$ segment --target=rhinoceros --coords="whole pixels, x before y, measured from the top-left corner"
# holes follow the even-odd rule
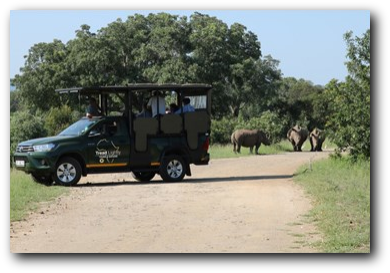
[[[324,131],[320,129],[316,128],[314,129],[313,129],[309,136],[309,138],[311,146],[311,151],[322,151],[322,145],[325,140],[326,137]]]
[[[293,127],[288,131],[287,136],[288,139],[292,144],[294,151],[302,151],[301,148],[303,144],[306,140],[308,136],[309,135],[308,130],[303,128],[298,125],[297,125]]]
[[[233,145],[233,151],[236,152],[236,145],[237,147],[237,152],[240,153],[241,146],[250,148],[250,152],[253,153],[253,148],[255,145],[255,153],[258,154],[258,150],[262,142],[266,146],[270,145],[270,142],[265,133],[261,130],[252,130],[240,129],[242,130],[237,130],[232,133],[231,137],[231,141]]]

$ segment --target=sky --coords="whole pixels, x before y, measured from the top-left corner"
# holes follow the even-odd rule
[[[188,17],[196,11],[216,17],[224,22],[229,26],[236,22],[246,26],[247,30],[256,34],[261,44],[262,56],[270,55],[275,59],[280,61],[279,67],[285,77],[303,78],[310,81],[314,84],[325,85],[332,79],[343,81],[347,73],[345,65],[347,47],[342,35],[349,31],[353,31],[354,35],[361,37],[364,32],[370,28],[370,10],[360,10],[221,10],[194,9],[184,10],[144,10],[16,10],[10,11],[10,79],[20,72],[20,68],[24,66],[24,57],[33,45],[40,42],[51,43],[54,39],[58,39],[65,43],[75,38],[75,32],[83,24],[89,25],[93,33],[119,18],[125,21],[127,17],[136,13],[147,15],[151,13],[166,12],[180,16],[184,15]]]

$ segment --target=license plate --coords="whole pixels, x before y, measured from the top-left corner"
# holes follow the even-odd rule
[[[23,160],[16,160],[15,163],[16,166],[19,167],[24,167],[25,165],[25,161]]]

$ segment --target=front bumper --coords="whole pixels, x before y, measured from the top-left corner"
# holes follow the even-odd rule
[[[13,164],[17,170],[23,171],[27,173],[50,173],[54,172],[56,159],[48,155],[48,153],[28,152],[30,153],[15,153],[13,157]]]

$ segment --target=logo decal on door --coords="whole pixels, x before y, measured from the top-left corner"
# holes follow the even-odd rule
[[[119,147],[115,146],[113,142],[105,139],[101,139],[97,144],[95,154],[99,159],[99,162],[102,163],[106,162],[109,163],[113,163],[115,159],[119,157],[121,153],[119,149]]]

